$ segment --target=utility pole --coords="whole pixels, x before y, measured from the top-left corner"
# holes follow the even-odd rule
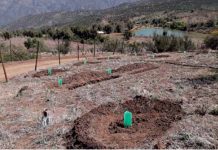
[[[37,51],[36,56],[35,67],[35,71],[37,71],[38,62],[38,58],[39,48],[39,40],[37,43]]]
[[[0,49],[0,57],[2,65],[2,66],[4,73],[6,82],[8,82],[8,79],[6,71],[4,64],[2,54]]]

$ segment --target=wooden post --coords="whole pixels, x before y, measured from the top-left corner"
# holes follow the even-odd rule
[[[35,67],[35,71],[37,71],[38,62],[38,58],[39,48],[39,40],[37,43],[37,51],[36,56]]]
[[[96,55],[95,56],[96,49],[96,39],[94,39],[94,58]]]
[[[104,53],[103,47],[104,49],[105,46],[105,40],[103,43],[102,54]]]
[[[116,39],[116,43],[114,48],[113,55],[115,54],[117,47],[118,41]]]
[[[79,53],[80,49],[79,44],[77,44],[77,50],[78,60],[79,62],[80,56],[79,57],[80,53],[80,51]]]
[[[10,58],[12,62],[12,50],[11,39],[10,40]]]
[[[5,77],[6,82],[8,82],[8,79],[6,71],[4,64],[2,54],[0,49],[0,57],[3,69]]]
[[[59,43],[60,45],[59,41],[60,43],[60,39],[58,39],[58,53],[59,65],[61,64],[60,53],[60,48]]]
[[[85,42],[84,40],[83,47],[83,53],[85,50]]]
[[[124,51],[124,40],[123,38],[122,47],[122,51],[121,51],[123,55]]]

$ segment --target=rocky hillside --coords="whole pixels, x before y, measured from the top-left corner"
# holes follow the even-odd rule
[[[97,11],[91,10],[93,11],[67,11],[46,13],[37,15],[33,15],[24,17],[4,27],[6,28],[13,29],[32,28],[36,28],[44,26],[49,26],[56,25],[61,26],[70,24],[71,25],[80,25],[86,26],[95,23],[99,23],[103,21],[113,21],[111,22],[123,21],[125,22],[136,17],[144,16],[149,17],[156,15],[157,11],[163,14],[167,14],[170,12],[173,14],[189,12],[195,11],[198,12],[204,12],[206,16],[214,16],[216,21],[216,16],[214,12],[218,12],[218,0],[160,0],[141,0],[133,3],[126,3],[115,7]]]

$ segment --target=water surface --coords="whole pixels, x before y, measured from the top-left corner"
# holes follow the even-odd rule
[[[148,37],[153,37],[154,34],[161,35],[163,35],[164,31],[167,31],[168,36],[169,35],[173,35],[177,37],[183,37],[185,34],[186,33],[181,31],[175,30],[173,30],[161,28],[143,28],[138,30],[134,33],[136,37],[137,36],[141,36]]]

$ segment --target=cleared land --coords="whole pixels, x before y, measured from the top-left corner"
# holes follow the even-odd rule
[[[70,63],[58,67],[54,67],[54,74],[50,76],[46,75],[46,65],[45,70],[26,72],[20,75],[15,77],[7,83],[0,83],[0,118],[1,122],[0,129],[0,147],[3,148],[204,148],[208,149],[213,148],[218,148],[218,118],[215,112],[218,106],[218,78],[217,74],[218,62],[215,51],[207,53],[167,53],[158,55],[154,58],[148,55],[142,56],[125,56],[119,55],[120,59],[92,59],[91,62],[101,62],[83,64],[69,59]],[[127,110],[133,112],[133,126],[127,129],[123,127],[122,120],[123,112]],[[49,126],[43,128],[41,124],[42,112],[47,108],[50,119]],[[57,87],[57,80],[60,75],[63,79],[63,87]],[[107,68],[111,68],[113,73],[111,75],[106,72]],[[57,60],[54,60],[54,64],[57,64]]]

